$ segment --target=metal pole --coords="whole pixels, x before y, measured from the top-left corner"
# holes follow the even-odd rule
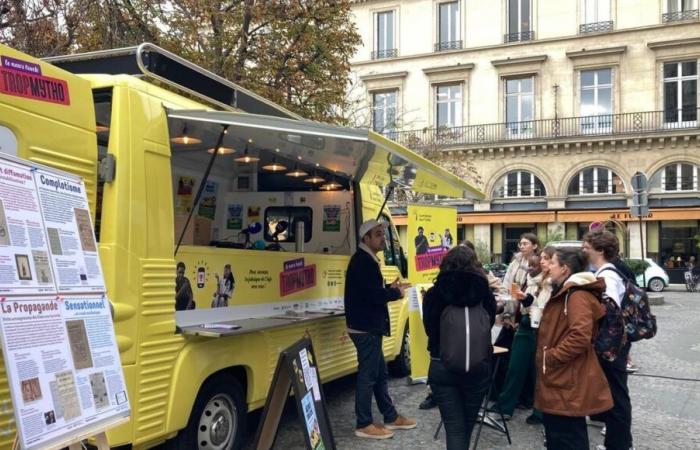
[[[644,265],[646,264],[645,257],[644,235],[643,228],[643,220],[640,214],[639,219],[640,236],[641,250],[641,255],[643,271],[642,273],[643,281],[643,287],[645,290],[647,286],[646,283],[645,270]],[[641,213],[641,207],[640,210]]]

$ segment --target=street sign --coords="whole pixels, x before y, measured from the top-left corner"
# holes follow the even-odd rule
[[[633,206],[648,206],[648,193],[646,192],[635,192],[633,195]]]
[[[630,208],[630,215],[634,217],[648,217],[650,213],[649,208],[649,207],[645,205],[643,206],[635,205]]]
[[[648,186],[647,178],[645,174],[641,172],[636,172],[633,176],[631,182],[633,191],[637,192],[646,191]]]

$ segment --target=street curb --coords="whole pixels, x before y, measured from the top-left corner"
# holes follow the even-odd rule
[[[650,293],[648,294],[649,304],[652,305],[661,305],[665,304],[664,296],[662,294],[654,293]]]

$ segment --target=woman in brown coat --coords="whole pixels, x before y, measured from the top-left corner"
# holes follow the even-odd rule
[[[589,450],[589,445],[585,417],[608,410],[613,406],[610,390],[593,348],[592,342],[598,328],[597,321],[604,316],[604,308],[597,299],[605,288],[604,281],[598,280],[591,273],[586,271],[586,260],[584,254],[577,250],[560,250],[555,253],[550,265],[550,273],[555,293],[545,306],[538,334],[536,356],[538,373],[535,400],[535,407],[542,411],[548,450]]]

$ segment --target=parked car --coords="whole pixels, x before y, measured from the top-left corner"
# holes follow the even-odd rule
[[[645,258],[645,260],[648,264],[643,278],[641,274],[636,277],[636,281],[639,286],[642,286],[646,280],[646,288],[653,292],[662,292],[669,284],[669,277],[665,270],[650,258]],[[582,245],[582,241],[572,240],[567,240],[565,241],[556,241],[548,243],[548,245],[558,248],[580,248]],[[640,261],[640,259],[629,259],[632,261]]]
[[[503,263],[488,263],[483,265],[485,270],[490,271],[498,278],[503,279],[507,271],[508,265]]]

